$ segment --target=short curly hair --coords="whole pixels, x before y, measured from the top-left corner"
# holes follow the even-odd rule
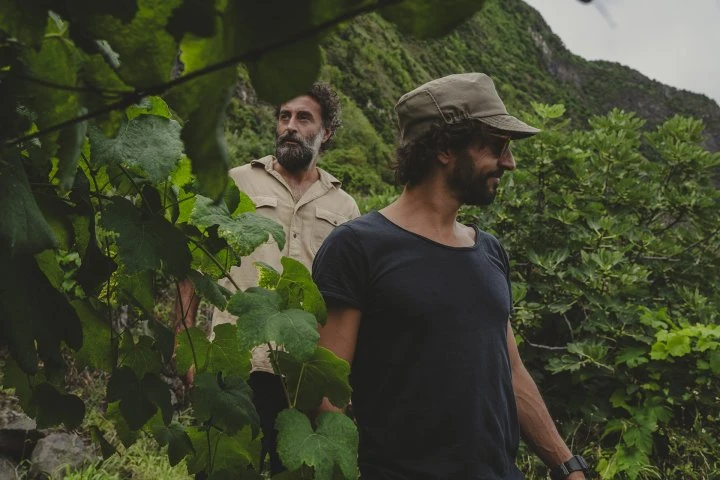
[[[395,171],[395,180],[400,185],[414,186],[421,182],[430,172],[434,167],[438,154],[444,152],[456,154],[465,150],[472,144],[477,142],[481,148],[486,144],[487,134],[492,132],[491,128],[475,119],[470,119],[451,125],[435,125],[428,131],[409,144],[399,147],[396,151],[396,160],[393,166]]]
[[[332,144],[336,130],[342,125],[340,99],[337,93],[328,83],[319,81],[313,84],[309,90],[301,95],[306,95],[314,99],[321,106],[321,116],[323,127],[328,129],[330,133],[329,137],[321,146],[320,151],[322,152],[328,149]],[[278,117],[281,105],[277,105],[275,109],[275,116]]]

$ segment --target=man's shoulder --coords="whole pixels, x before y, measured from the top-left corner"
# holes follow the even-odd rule
[[[267,177],[269,179],[273,177],[267,175],[266,166],[268,162],[272,161],[272,156],[266,156],[243,165],[232,168],[228,172],[230,177],[234,180],[237,186],[244,191],[243,187],[247,188],[252,186],[256,182]]]

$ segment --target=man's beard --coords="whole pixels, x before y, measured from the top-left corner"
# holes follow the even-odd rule
[[[276,150],[275,155],[279,163],[287,170],[291,172],[306,170],[318,152],[322,143],[322,130],[320,130],[316,136],[311,138],[306,138],[296,133],[287,133],[276,137]],[[297,142],[293,144],[286,143],[290,141]]]
[[[503,172],[502,168],[496,171],[484,174],[476,174],[474,170],[474,162],[471,156],[466,150],[457,154],[454,168],[448,180],[448,184],[452,192],[456,194],[461,203],[467,205],[489,205],[494,201],[497,190],[491,190],[489,186],[489,180],[494,177],[499,178]]]

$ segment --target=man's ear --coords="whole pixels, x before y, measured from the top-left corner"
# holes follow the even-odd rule
[[[447,165],[452,162],[455,158],[455,157],[456,156],[448,151],[446,152],[438,152],[437,157],[438,161],[443,165]]]
[[[323,128],[323,137],[322,142],[323,144],[327,142],[332,136],[332,132],[327,128]]]

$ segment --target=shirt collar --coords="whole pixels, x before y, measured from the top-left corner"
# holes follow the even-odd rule
[[[338,179],[328,172],[321,168],[317,167],[320,176],[320,180],[322,184],[329,188],[333,186],[340,188],[342,183]],[[273,172],[273,162],[276,157],[269,155],[259,159],[251,160],[251,166],[256,167],[263,167],[268,172]]]

